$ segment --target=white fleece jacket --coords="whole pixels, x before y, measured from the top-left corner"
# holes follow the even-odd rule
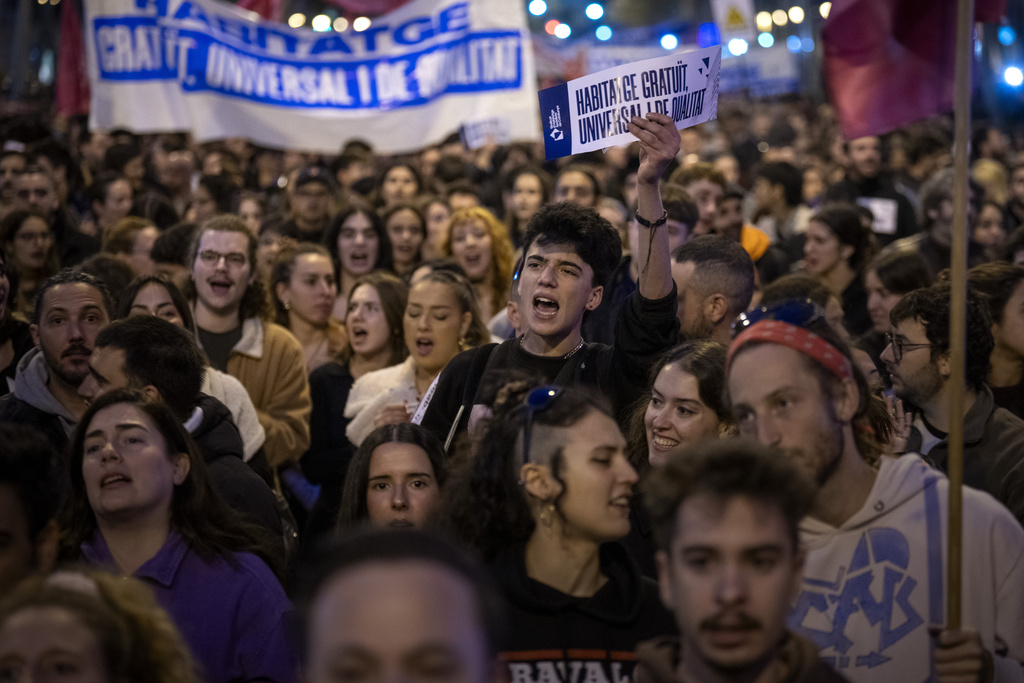
[[[946,565],[948,512],[948,480],[914,453],[895,458],[884,458],[871,494],[860,511],[838,529],[808,516],[801,525],[801,536],[807,550],[803,586],[790,621],[793,630],[817,643],[823,659],[852,683],[887,681],[914,683],[932,680],[932,641],[928,627],[945,623],[947,586]],[[963,488],[963,564],[962,627],[978,631],[986,648],[994,654],[997,683],[1024,682],[1024,530],[1004,506],[984,492]]]
[[[411,356],[400,364],[367,373],[355,381],[349,393],[344,415],[351,420],[345,432],[350,442],[357,448],[374,429],[374,420],[378,412],[385,406],[405,403],[411,415],[416,412],[419,402],[415,380],[415,370]]]

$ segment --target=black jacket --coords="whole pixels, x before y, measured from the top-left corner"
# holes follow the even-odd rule
[[[10,422],[27,425],[34,428],[42,434],[47,437],[55,451],[61,456],[61,463],[68,446],[69,436],[64,423],[58,415],[43,411],[10,393],[0,398],[0,423]]]
[[[648,381],[651,366],[660,354],[674,346],[678,340],[679,324],[676,315],[676,290],[674,285],[669,295],[657,300],[644,299],[636,290],[623,301],[617,322],[614,346],[589,343],[569,358],[535,356],[523,350],[518,339],[471,349],[454,357],[442,371],[421,423],[444,443],[461,407],[466,405],[459,419],[458,433],[466,430],[475,405],[490,405],[499,382],[512,373],[530,377],[534,381],[599,391],[610,401],[620,425],[626,425],[633,406],[649,388]]]
[[[244,449],[242,439],[227,407],[217,399],[201,393],[197,406],[202,410],[202,421],[191,433],[207,466],[211,487],[226,503],[246,520],[266,530],[273,546],[272,550],[282,561],[280,566],[285,566],[288,554],[284,539],[287,523],[287,510],[264,480],[243,461]]]
[[[633,668],[633,653],[638,643],[662,634],[677,632],[675,622],[660,601],[656,582],[641,576],[635,564],[619,543],[608,543],[601,547],[601,569],[609,579],[595,595],[585,598],[571,596],[530,578],[525,568],[525,546],[517,545],[500,554],[489,567],[507,606],[507,633],[499,645],[499,659],[508,663],[511,681],[548,680],[577,683],[597,680],[614,682],[628,680]]]
[[[831,186],[827,191],[826,200],[845,202],[856,204],[859,198],[875,198],[895,201],[897,206],[896,229],[894,234],[874,233],[880,245],[887,245],[895,240],[911,236],[917,232],[917,222],[913,206],[907,197],[898,191],[890,178],[884,174],[873,178],[857,181],[847,178]]]

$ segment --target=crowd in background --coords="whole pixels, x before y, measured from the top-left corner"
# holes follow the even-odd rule
[[[24,524],[24,553],[0,569],[0,680],[27,667],[24,643],[48,631],[83,652],[100,641],[102,677],[73,680],[293,681],[302,665],[310,680],[370,680],[370,655],[338,650],[321,662],[327,632],[402,642],[404,619],[436,634],[457,625],[433,623],[445,609],[474,619],[454,642],[500,659],[513,683],[722,680],[768,655],[781,658],[778,680],[911,680],[910,664],[883,679],[824,635],[802,639],[782,624],[805,569],[821,580],[834,568],[786,541],[802,517],[841,532],[865,498],[880,516],[944,483],[949,426],[949,268],[954,224],[951,120],[931,119],[883,136],[844,141],[827,108],[794,99],[755,106],[723,101],[718,121],[674,133],[656,122],[635,128],[636,144],[547,162],[536,141],[465,149],[458,134],[403,156],[383,157],[355,133],[333,156],[263,148],[239,138],[199,144],[184,132],[147,135],[25,116],[0,121],[0,513],[0,541]],[[969,637],[943,631],[930,651],[886,655],[928,661],[941,679],[967,661],[969,680],[1022,680],[1024,516],[1024,142],[982,121],[972,135],[968,221],[969,274],[965,482],[986,495],[969,501],[987,593],[969,593]],[[692,496],[752,500],[781,511],[772,572],[785,556],[789,580],[749,590],[777,598],[754,625],[694,618],[695,600],[669,556]],[[792,345],[795,334],[817,366],[815,413],[802,428],[780,426],[805,399],[759,393],[787,365],[764,349]],[[410,676],[434,680],[493,680],[438,645]],[[825,463],[787,469],[758,448],[729,447],[737,435]],[[754,524],[763,508],[732,507],[713,519],[724,538]],[[363,561],[387,565],[344,594],[330,577]],[[361,535],[322,555],[334,538],[365,527],[391,527],[393,535]],[[929,507],[913,521],[885,519],[912,539],[921,518],[942,515]],[[487,582],[497,587],[505,629],[494,627]],[[634,652],[642,642],[679,632],[671,648]],[[450,576],[419,576],[402,562],[445,566]],[[729,664],[730,637],[758,652]],[[469,608],[462,606],[452,575],[473,585]],[[693,646],[711,671],[681,667]],[[877,481],[898,482],[913,493],[882,492]],[[419,535],[404,528],[436,530],[458,542]],[[743,638],[755,631],[768,633],[760,650]],[[25,574],[74,567],[16,585]],[[296,597],[302,607],[303,627],[289,617]],[[784,341],[768,320],[795,327]],[[872,535],[872,558],[890,547]],[[789,439],[807,437],[811,445],[790,450]],[[858,609],[877,622],[863,594]],[[114,583],[105,571],[141,581]]]

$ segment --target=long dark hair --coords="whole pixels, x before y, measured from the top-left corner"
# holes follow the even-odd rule
[[[916,251],[895,251],[881,253],[869,262],[865,269],[865,273],[873,271],[886,289],[893,294],[904,295],[916,289],[927,287],[932,284],[932,278],[927,265],[922,256]]]
[[[330,222],[323,238],[323,244],[327,249],[334,263],[340,286],[342,275],[342,269],[338,243],[338,239],[345,222],[353,215],[363,215],[369,220],[373,229],[378,237],[378,253],[374,269],[391,270],[392,266],[391,242],[384,227],[384,222],[380,215],[365,205],[355,204],[333,218]]]
[[[281,569],[267,549],[262,530],[244,521],[211,489],[206,465],[191,437],[167,406],[136,390],[118,389],[102,395],[91,403],[72,435],[67,457],[70,480],[70,493],[61,514],[61,522],[63,551],[70,560],[80,557],[81,545],[97,533],[98,525],[95,514],[89,502],[82,472],[85,436],[95,415],[101,410],[117,404],[130,404],[149,416],[164,439],[169,453],[185,453],[191,467],[184,481],[175,488],[171,503],[171,525],[200,557],[208,561],[218,557],[233,563],[235,553],[248,552],[258,555],[281,578]]]
[[[848,260],[850,268],[858,273],[862,273],[864,265],[874,254],[877,250],[874,234],[861,223],[860,215],[854,205],[844,204],[829,204],[810,219],[820,223],[828,228],[841,244],[850,246],[855,250]]]
[[[165,289],[183,322],[185,328],[190,334],[195,335],[195,326],[191,309],[184,295],[174,283],[157,276],[143,276],[135,279],[125,288],[118,302],[114,318],[121,319],[129,317],[135,299],[146,286],[153,284]]]
[[[377,447],[389,443],[402,443],[414,445],[424,450],[432,466],[435,480],[439,487],[443,487],[447,477],[446,456],[442,445],[433,433],[421,426],[407,423],[398,423],[378,427],[365,438],[357,450],[349,464],[342,492],[341,503],[337,523],[338,531],[358,524],[368,519],[367,500],[367,486],[373,454]]]
[[[536,525],[528,493],[518,483],[523,462],[522,436],[526,414],[524,400],[528,391],[507,385],[498,401],[476,454],[463,462],[461,468],[452,473],[442,504],[440,519],[445,527],[488,561],[508,545],[525,542],[532,534]],[[611,411],[599,396],[566,387],[552,400],[546,409],[534,411],[533,426],[570,428],[595,410],[612,417]],[[560,502],[567,489],[561,478],[564,463],[562,449],[558,447],[550,457],[549,465],[552,476],[562,485],[562,493],[551,502],[560,516]],[[530,456],[540,453],[539,440],[532,439],[534,447]]]
[[[666,352],[653,367],[649,377],[648,386],[652,388],[662,369],[675,366],[696,379],[699,399],[714,412],[719,421],[731,424],[733,420],[730,408],[725,400],[725,367],[727,348],[721,343],[703,340],[691,340],[678,345]],[[638,401],[630,415],[627,455],[632,465],[641,473],[649,470],[649,445],[646,438],[645,416],[651,397],[650,393]]]

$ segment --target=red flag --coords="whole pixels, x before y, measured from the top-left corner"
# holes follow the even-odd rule
[[[60,43],[56,75],[56,105],[58,113],[65,116],[71,116],[88,113],[90,106],[90,92],[82,27],[77,0],[64,0],[61,14]]]
[[[824,75],[828,91],[846,139],[882,134],[908,124],[953,109],[957,0],[833,0],[830,13],[822,28],[824,51]],[[975,16],[977,21],[998,21],[1005,9],[1005,0],[976,0]]]

